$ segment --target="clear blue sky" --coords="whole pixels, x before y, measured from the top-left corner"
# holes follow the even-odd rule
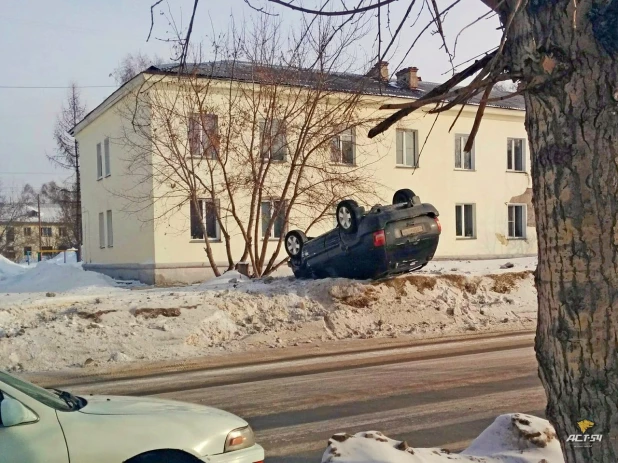
[[[0,17],[0,54],[3,64],[0,79],[0,179],[5,194],[28,182],[36,186],[49,180],[62,180],[70,174],[53,168],[45,156],[54,152],[53,130],[56,115],[66,95],[66,89],[1,88],[5,86],[66,86],[73,80],[81,86],[110,86],[105,88],[82,88],[82,95],[90,111],[115,89],[115,83],[110,74],[126,53],[141,51],[150,55],[155,53],[167,60],[171,56],[168,43],[154,39],[146,43],[150,22],[150,6],[153,0],[109,0],[102,2],[79,0],[22,0],[4,3]],[[225,31],[232,17],[239,22],[259,14],[247,6],[244,0],[202,0],[199,5],[194,37],[199,41],[211,34],[214,27]],[[417,66],[423,80],[439,82],[447,78],[450,67],[444,52],[437,50],[441,43],[437,35],[428,34],[417,45],[405,61],[404,66]],[[483,20],[463,33],[458,42],[455,63],[460,63],[497,45],[499,41],[498,20],[494,18]],[[445,26],[450,48],[461,29],[487,11],[479,0],[464,0],[447,15]],[[390,60],[393,66],[400,61],[420,27],[424,27],[430,17],[425,12],[415,28],[404,27],[398,49]],[[161,5],[170,9],[177,21],[187,23],[193,2],[189,0],[169,0]],[[300,21],[300,14],[275,6],[271,9],[280,15],[287,25],[294,25]],[[167,23],[163,17],[156,15],[154,37],[169,38]],[[391,8],[391,21],[393,30],[409,0],[401,0]],[[374,47],[375,34],[368,34],[362,46],[365,51]],[[265,0],[251,0],[254,6],[265,6]],[[312,6],[318,1],[306,0],[303,5]],[[437,0],[442,8],[451,2]]]

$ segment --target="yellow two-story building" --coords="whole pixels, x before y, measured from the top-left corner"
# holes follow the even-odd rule
[[[463,151],[478,108],[478,99],[463,108],[458,106],[437,115],[428,113],[433,107],[417,111],[373,140],[367,137],[368,128],[391,113],[378,108],[385,103],[404,103],[422,96],[438,85],[420,80],[416,67],[399,70],[396,80],[388,80],[387,62],[378,64],[367,75],[333,74],[331,80],[273,67],[267,72],[249,63],[219,62],[193,66],[182,79],[173,66],[151,67],[117,90],[73,129],[82,157],[83,257],[86,267],[118,278],[137,279],[150,284],[188,283],[211,278],[213,264],[222,271],[238,261],[262,262],[261,270],[286,257],[281,238],[289,228],[311,228],[310,235],[321,233],[334,225],[333,208],[346,190],[345,179],[351,178],[349,189],[368,201],[388,203],[397,189],[408,188],[438,209],[443,230],[435,259],[504,258],[533,255],[537,249],[531,194],[530,165],[523,98],[496,99],[488,105],[472,151]],[[274,83],[273,74],[289,73]],[[344,127],[331,134],[327,125]],[[322,142],[320,137],[331,137],[331,143]],[[316,84],[323,92],[317,97]]]

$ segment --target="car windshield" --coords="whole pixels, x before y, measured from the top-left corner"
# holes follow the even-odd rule
[[[78,410],[84,406],[86,402],[84,399],[74,396],[68,392],[56,390],[48,390],[18,378],[5,372],[0,372],[0,382],[12,387],[34,399],[48,406],[60,411],[73,411]]]

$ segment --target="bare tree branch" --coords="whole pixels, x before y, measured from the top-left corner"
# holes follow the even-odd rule
[[[323,16],[338,16],[349,15],[355,13],[361,13],[380,8],[391,3],[398,0],[383,0],[365,7],[358,7],[350,10],[330,11],[316,10],[302,7],[294,4],[292,1],[288,2],[281,0],[267,0],[270,2],[284,6],[291,9],[305,13]]]

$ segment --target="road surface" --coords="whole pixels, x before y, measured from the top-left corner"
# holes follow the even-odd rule
[[[447,448],[454,451],[461,450],[501,413],[520,412],[543,416],[546,399],[537,374],[532,334],[519,335],[430,344],[287,360],[227,368],[223,367],[118,380],[107,378],[101,382],[76,382],[63,388],[82,395],[92,393],[148,395],[205,404],[225,409],[244,417],[256,431],[257,439],[266,449],[266,463],[319,463],[328,438],[336,432],[352,433],[364,430],[378,430],[395,439],[405,439],[411,446]]]

